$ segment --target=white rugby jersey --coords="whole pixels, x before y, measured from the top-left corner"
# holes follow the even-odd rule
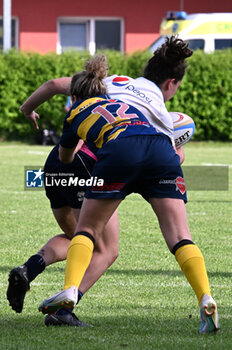
[[[107,88],[108,94],[110,98],[119,99],[135,107],[142,112],[151,124],[155,127],[157,131],[163,132],[165,134],[170,137],[170,138],[174,146],[173,129],[173,122],[172,118],[168,112],[164,103],[163,95],[159,87],[154,83],[145,78],[141,77],[135,79],[125,76],[121,76],[113,75],[104,79],[104,82]]]

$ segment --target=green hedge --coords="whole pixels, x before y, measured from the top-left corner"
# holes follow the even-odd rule
[[[232,50],[225,50],[223,51],[217,51],[212,54],[205,54],[200,51],[195,52],[189,61],[188,71],[178,91],[172,100],[167,103],[168,110],[184,112],[189,115],[194,119],[196,126],[196,131],[194,137],[195,140],[232,140]]]
[[[197,51],[189,60],[188,71],[177,93],[172,100],[167,103],[169,111],[179,111],[184,112],[192,116],[196,124],[195,140],[232,140],[232,79],[231,75],[232,59],[232,50],[223,50],[208,55]],[[41,55],[34,53],[19,53],[13,51],[0,55],[0,133],[2,138],[9,139],[16,139],[28,137],[36,133],[19,110],[20,106],[32,92],[47,80],[64,76],[70,76],[75,72],[83,69],[85,60],[90,57],[88,53],[71,52],[60,55],[53,54]],[[126,56],[114,51],[106,51],[109,60],[110,74],[120,74],[135,77],[140,76],[143,68],[151,55],[149,52],[139,52]],[[37,110],[41,117],[40,124],[41,128],[54,129],[60,133],[64,114],[65,96],[58,95],[44,104]]]

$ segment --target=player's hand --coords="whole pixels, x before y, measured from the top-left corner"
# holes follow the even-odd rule
[[[79,141],[74,151],[74,154],[76,154],[82,147],[84,143],[84,141],[83,140],[79,140]]]
[[[34,127],[34,128],[38,130],[39,128],[38,124],[37,123],[37,119],[41,119],[40,118],[39,114],[34,111],[32,111],[32,112],[28,114],[24,113],[25,117],[30,121],[28,122],[31,122]]]
[[[182,164],[183,163],[185,158],[184,147],[182,146],[177,149],[175,149],[176,152],[180,158],[180,164]]]

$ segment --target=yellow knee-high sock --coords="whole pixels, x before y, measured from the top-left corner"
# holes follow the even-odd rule
[[[72,286],[76,286],[78,288],[92,257],[94,246],[94,244],[92,240],[86,236],[81,234],[76,236],[72,239],[68,250],[66,267],[65,276],[65,282],[64,289],[67,289]]]
[[[200,305],[202,298],[205,293],[210,295],[210,288],[206,269],[205,265],[204,258],[199,248],[195,245],[191,244],[187,244],[177,249],[175,253],[176,259],[185,275],[187,279],[194,291],[197,297],[199,305]]]

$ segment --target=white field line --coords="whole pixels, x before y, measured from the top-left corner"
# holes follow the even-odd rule
[[[201,163],[201,165],[206,166],[229,166],[227,167],[232,168],[232,164],[228,164],[216,163]]]
[[[144,281],[145,282],[140,282],[136,283],[135,281],[132,281],[124,283],[121,281],[122,282],[115,283],[115,284],[115,285],[122,286],[146,286],[153,287],[158,288],[156,287],[169,288],[176,288],[183,287],[190,288],[190,286],[188,282],[186,281],[174,282],[148,283]],[[211,287],[214,288],[220,288],[218,289],[224,288],[222,283],[218,284],[211,284]],[[224,284],[224,286],[229,287],[227,286],[232,286],[232,281],[231,283],[227,283],[227,280]],[[115,282],[112,282],[112,283],[109,280],[108,283],[112,284]]]
[[[29,151],[24,151],[24,153],[32,154],[41,155],[47,155],[48,154],[48,150],[47,152],[42,151],[38,151],[28,150]]]
[[[29,285],[34,286],[58,286],[60,288],[62,287],[62,283],[64,282],[57,283],[59,282],[55,283],[41,283],[33,282]],[[0,287],[4,287],[8,286],[8,283],[0,283]]]
[[[168,288],[172,287],[176,288],[183,287],[190,288],[190,287],[189,283],[184,281],[174,282],[148,283],[144,281],[145,282],[139,282],[133,281],[131,280],[124,283],[125,282],[118,282],[110,281],[110,278],[107,282],[111,284],[110,285],[125,286],[143,286],[145,285],[149,287],[157,287]],[[38,286],[36,287],[45,286],[57,286],[61,289],[63,281],[55,283],[32,282],[30,286]],[[221,289],[225,286],[227,287],[232,286],[232,282],[225,281],[225,283],[220,282],[220,284],[211,284],[212,289],[213,288],[217,288]],[[8,286],[8,285],[7,281],[6,283],[0,283],[0,287],[4,287]]]
[[[3,193],[19,194],[25,193],[24,194],[26,193],[25,189],[24,191],[13,191],[2,189],[0,189],[0,192]]]
[[[193,216],[197,216],[195,215],[199,216],[203,216],[208,215],[204,212],[188,212],[188,215]]]

